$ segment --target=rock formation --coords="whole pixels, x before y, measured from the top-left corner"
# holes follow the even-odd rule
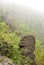
[[[23,49],[22,55],[26,57],[30,57],[30,58],[33,62],[32,61],[31,65],[36,65],[35,61],[35,57],[34,53],[35,49],[35,37],[31,35],[27,35],[29,36],[25,36],[21,38],[20,47],[20,49]]]

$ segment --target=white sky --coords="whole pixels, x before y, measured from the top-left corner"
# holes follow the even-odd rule
[[[22,5],[33,9],[34,10],[39,11],[43,13],[44,11],[44,0],[2,0],[4,4],[5,3],[9,5],[10,4],[16,4],[21,6]]]

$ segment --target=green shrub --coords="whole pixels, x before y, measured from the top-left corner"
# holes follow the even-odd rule
[[[11,32],[11,31],[7,25],[6,26],[5,22],[0,22],[0,54],[3,55],[7,56],[8,57],[14,62],[19,65],[20,64],[21,56],[21,51],[19,51],[19,47],[20,37],[15,34],[15,32]]]
[[[36,44],[35,49],[36,47],[35,52],[35,56],[36,64],[39,65],[44,65],[44,46],[43,46],[41,41],[40,40],[36,40]]]

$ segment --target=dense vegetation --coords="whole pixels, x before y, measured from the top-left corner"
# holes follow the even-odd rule
[[[39,65],[44,65],[44,45],[41,44],[43,43],[39,40],[36,40],[36,44],[35,47],[36,47],[35,51],[35,55],[36,57],[35,56],[36,64]]]
[[[20,37],[19,37],[14,33],[16,32],[12,32],[9,28],[5,23],[6,22],[0,22],[0,54],[8,57],[13,61],[15,61],[15,63],[17,63],[19,65],[21,57],[21,53],[20,55],[21,52],[18,50],[19,46],[18,45],[20,41]]]
[[[27,57],[25,57],[27,58],[23,61],[22,57],[23,57],[21,54],[22,52],[19,47],[20,40],[21,38],[15,33],[17,32],[12,32],[8,26],[7,26],[5,22],[0,22],[0,54],[4,56],[6,56],[12,60],[15,64],[20,65],[22,60],[22,62],[26,62],[24,64],[28,65],[27,64],[29,65],[31,63],[31,59]]]
[[[20,36],[17,35],[16,32],[12,32],[10,28],[9,29],[9,25],[8,27],[5,22],[1,22],[0,20],[0,54],[8,57],[14,62],[18,65],[22,64],[21,63],[22,57],[21,53],[23,52],[19,50],[19,46],[20,40],[21,39]],[[35,60],[37,65],[44,65],[44,46],[43,46],[41,41],[36,39],[36,46],[35,44],[36,49],[35,47],[35,53],[34,51],[35,55]],[[25,65],[29,65],[31,63],[29,62],[28,64],[28,61],[32,61],[27,57],[25,61],[24,59]],[[23,33],[23,32],[22,31],[22,33]]]

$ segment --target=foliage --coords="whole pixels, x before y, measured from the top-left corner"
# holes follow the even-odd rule
[[[42,45],[42,41],[41,42],[42,34],[40,38],[40,35],[38,31],[35,31],[33,28],[30,28],[24,22],[23,23],[20,21],[20,23],[18,24],[19,26],[18,26],[18,29],[21,33],[25,35],[28,35],[30,34],[35,36],[35,38],[38,38],[36,39],[36,44],[35,44],[35,60],[37,65],[44,65],[44,44]],[[38,30],[38,29],[35,29]],[[35,28],[35,27],[34,28]],[[37,32],[38,32],[38,33]],[[40,32],[41,33],[41,32]],[[43,43],[44,43],[44,42]]]
[[[29,57],[26,57],[25,60],[22,59],[23,56],[21,55],[22,51],[19,50],[20,37],[16,34],[16,32],[13,32],[10,30],[9,26],[7,26],[5,22],[0,22],[0,54],[4,55],[10,58],[12,61],[15,62],[17,65],[21,65],[21,61],[24,62],[24,65],[29,65],[30,64],[30,62],[33,62],[29,59]],[[35,44],[35,60],[37,65],[44,65],[44,46],[42,44],[41,40],[36,39],[36,44]],[[21,29],[19,31],[22,29],[23,29],[21,32],[25,34],[28,34],[29,33],[30,34],[31,32],[28,32],[28,33],[26,31],[25,29],[27,29],[25,28],[26,27],[20,24],[18,25],[21,26]],[[32,32],[34,34],[33,29]],[[20,28],[20,27],[19,27]],[[24,30],[24,31],[23,30]],[[23,31],[23,32],[22,31]]]
[[[23,52],[19,50],[20,37],[17,35],[16,36],[16,32],[12,32],[6,24],[5,22],[0,22],[0,35],[1,33],[0,38],[0,54],[8,57],[14,62],[18,65],[21,65],[22,60],[23,61],[24,65],[29,65],[31,61],[29,57],[26,57],[24,61],[23,60],[23,58],[21,57],[23,57],[21,53]]]
[[[21,57],[21,53],[18,49],[19,47],[20,37],[15,34],[15,32],[11,32],[11,31],[7,25],[6,26],[5,22],[0,22],[0,54],[4,55],[8,57],[13,61],[15,61],[15,63],[17,63],[19,65]]]
[[[32,61],[33,62],[30,58],[31,57],[26,56],[28,57],[22,56],[23,59],[21,60],[23,65],[31,65]]]
[[[44,47],[41,42],[40,40],[36,40],[36,42],[35,49],[36,47],[35,52],[35,56],[36,64],[39,65],[44,65]]]

